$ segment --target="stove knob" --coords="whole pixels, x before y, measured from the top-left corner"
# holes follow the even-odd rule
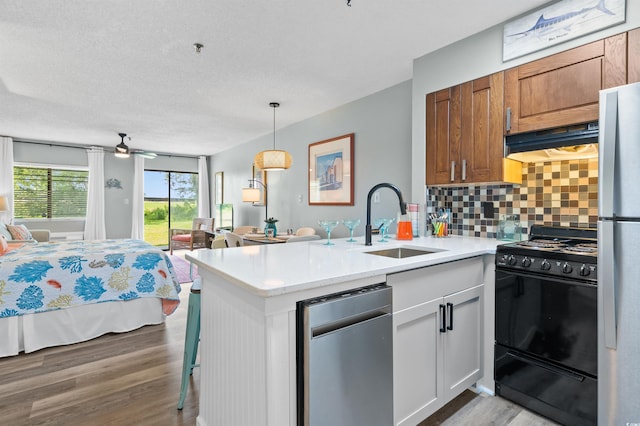
[[[546,259],[542,261],[540,266],[541,270],[547,271],[551,269],[551,265]]]
[[[521,262],[521,265],[526,268],[531,266],[531,259],[527,257],[524,257]]]
[[[589,267],[586,266],[588,265],[583,264],[580,269],[579,274],[581,276],[589,276],[591,271],[590,271]]]
[[[573,269],[571,265],[566,262],[565,262],[562,267],[562,272],[567,274],[571,273]]]
[[[515,265],[516,265],[517,261],[516,257],[514,255],[510,255],[507,259],[507,263],[512,266]]]

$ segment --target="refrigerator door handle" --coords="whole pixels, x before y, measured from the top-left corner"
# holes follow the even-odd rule
[[[600,150],[599,163],[599,190],[598,195],[600,199],[600,207],[599,216],[605,218],[612,218],[614,215],[614,173],[605,171],[615,171],[616,153],[617,125],[618,119],[618,94],[615,90],[602,95],[600,110],[600,125],[599,146]]]
[[[617,349],[616,290],[616,282],[614,257],[615,225],[615,221],[600,221],[599,226],[598,233],[600,237],[598,251],[598,286],[602,288],[603,327],[605,344],[606,348]]]

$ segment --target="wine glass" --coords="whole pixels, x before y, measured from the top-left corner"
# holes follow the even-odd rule
[[[389,227],[397,220],[394,218],[390,218],[392,219],[385,219],[384,230],[384,234],[383,239],[384,237],[385,241],[389,241]]]
[[[319,224],[327,233],[327,242],[323,244],[326,245],[333,245],[335,244],[330,241],[330,235],[332,230],[339,224],[339,220],[321,220],[320,219]]]
[[[381,218],[379,218],[374,220],[374,226],[378,229],[379,229],[381,237],[378,241],[379,242],[387,242],[388,229],[389,225],[396,219]]]
[[[353,238],[353,232],[356,227],[360,224],[360,219],[346,219],[342,221],[343,225],[349,229],[350,233],[350,238],[346,241],[349,242],[353,242],[357,241]]]

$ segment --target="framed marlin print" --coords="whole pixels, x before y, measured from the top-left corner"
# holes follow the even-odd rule
[[[503,30],[503,62],[594,32],[605,28],[624,23],[626,18],[626,5],[625,0],[563,0],[506,23]]]

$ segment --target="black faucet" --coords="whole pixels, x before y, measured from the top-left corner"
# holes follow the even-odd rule
[[[398,196],[401,214],[404,215],[406,214],[406,204],[403,199],[402,193],[395,185],[388,183],[380,183],[372,187],[368,194],[367,199],[366,227],[365,230],[365,245],[369,246],[372,245],[371,238],[372,240],[371,211],[371,198],[373,194],[380,188],[385,187],[392,189],[396,194]]]

